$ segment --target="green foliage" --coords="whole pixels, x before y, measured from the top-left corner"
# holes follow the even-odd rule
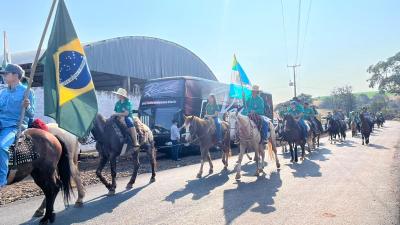
[[[381,61],[374,65],[369,66],[367,70],[368,73],[373,74],[369,80],[368,78],[369,86],[373,88],[377,87],[382,94],[387,92],[392,93],[396,95],[400,95],[400,52],[395,55],[389,58],[385,61]]]

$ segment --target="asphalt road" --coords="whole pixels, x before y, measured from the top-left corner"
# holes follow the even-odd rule
[[[149,184],[149,174],[140,175],[133,189],[128,191],[124,190],[127,179],[118,180],[117,194],[112,197],[105,197],[106,190],[101,184],[88,187],[86,200],[84,208],[78,209],[71,207],[65,209],[60,197],[56,203],[56,224],[225,224],[337,224],[366,225],[399,224],[400,136],[400,123],[390,121],[385,124],[385,128],[377,130],[372,136],[370,146],[362,146],[359,138],[350,138],[342,144],[330,145],[326,138],[322,139],[323,145],[303,162],[296,164],[290,163],[287,154],[279,156],[283,167],[278,173],[273,163],[268,163],[265,177],[254,177],[254,163],[244,160],[242,181],[238,182],[234,179],[233,167],[237,157],[230,158],[229,172],[220,172],[223,164],[218,160],[214,162],[215,172],[200,179],[195,178],[199,165],[195,165],[159,172],[155,183]],[[0,224],[37,224],[38,220],[31,217],[43,198],[38,197],[10,204],[0,208]]]

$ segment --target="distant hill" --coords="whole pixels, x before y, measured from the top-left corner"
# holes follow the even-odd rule
[[[367,92],[358,92],[353,94],[356,96],[358,96],[364,94],[368,96],[370,98],[371,98],[377,94],[379,94],[379,92],[377,91],[369,91]],[[321,97],[316,97],[312,99],[314,100],[324,100],[330,96],[319,96]],[[392,94],[388,93],[384,94],[389,97],[395,96]]]

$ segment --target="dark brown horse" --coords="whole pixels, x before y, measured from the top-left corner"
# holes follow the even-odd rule
[[[41,188],[45,195],[45,199],[43,202],[46,206],[46,211],[44,217],[40,220],[40,224],[46,224],[49,222],[53,223],[55,219],[54,206],[54,202],[60,189],[62,189],[64,193],[64,200],[68,205],[68,203],[72,189],[71,184],[71,170],[68,156],[68,152],[63,142],[50,133],[39,129],[32,128],[25,131],[24,134],[28,138],[32,140],[33,146],[33,151],[39,156],[31,162],[19,165],[11,171],[8,180],[8,184],[11,184],[20,181],[29,175],[33,177],[35,183]]]
[[[361,131],[362,141],[362,145],[364,145],[364,138],[365,140],[365,144],[368,145],[369,143],[369,138],[372,131],[372,129],[370,121],[365,117],[363,113],[360,114],[361,126]]]
[[[284,131],[283,136],[284,138],[289,144],[291,156],[291,162],[298,162],[297,147],[298,146],[302,147],[301,148],[302,152],[301,160],[304,160],[305,154],[305,147],[306,141],[302,136],[301,128],[296,120],[290,115],[285,115],[284,120]]]
[[[200,147],[201,157],[201,164],[200,169],[197,175],[197,178],[201,178],[203,172],[203,168],[204,162],[208,161],[210,165],[209,174],[213,173],[213,166],[209,150],[212,146],[217,146],[217,141],[215,137],[215,132],[216,128],[213,120],[209,119],[202,119],[198,117],[194,116],[189,116],[185,118],[184,124],[186,129],[186,141],[191,142],[198,143]],[[222,136],[222,143],[219,147],[221,148],[222,152],[222,161],[224,165],[224,169],[227,169],[228,165],[228,158],[231,152],[230,145],[230,131],[229,124],[224,121],[221,122]]]
[[[126,140],[125,135],[127,131],[125,125],[121,123],[117,117],[112,117],[106,120],[102,115],[98,114],[95,119],[93,128],[91,132],[96,142],[96,148],[99,153],[100,159],[99,165],[96,171],[96,175],[109,191],[109,195],[115,194],[116,184],[116,166],[117,158],[121,153]],[[126,188],[130,189],[135,182],[140,165],[139,160],[139,154],[141,149],[145,150],[150,158],[150,161],[152,169],[152,174],[150,182],[155,182],[156,152],[154,145],[153,135],[146,125],[135,119],[135,125],[136,129],[141,129],[138,133],[142,135],[139,139],[141,141],[139,149],[133,149],[134,169],[130,180]],[[102,174],[102,171],[107,163],[110,162],[110,165],[112,182],[110,184]]]

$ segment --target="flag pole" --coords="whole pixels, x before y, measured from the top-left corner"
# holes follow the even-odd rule
[[[51,18],[56,4],[57,0],[53,0],[45,25],[36,53],[34,60],[32,65],[27,88],[24,94],[24,102],[29,96],[30,91],[33,81],[33,80],[38,62],[43,43],[45,38],[50,21]],[[18,131],[16,137],[16,144],[21,132],[21,128],[25,114],[26,109],[23,105],[22,107],[21,114],[20,114],[18,126]]]

